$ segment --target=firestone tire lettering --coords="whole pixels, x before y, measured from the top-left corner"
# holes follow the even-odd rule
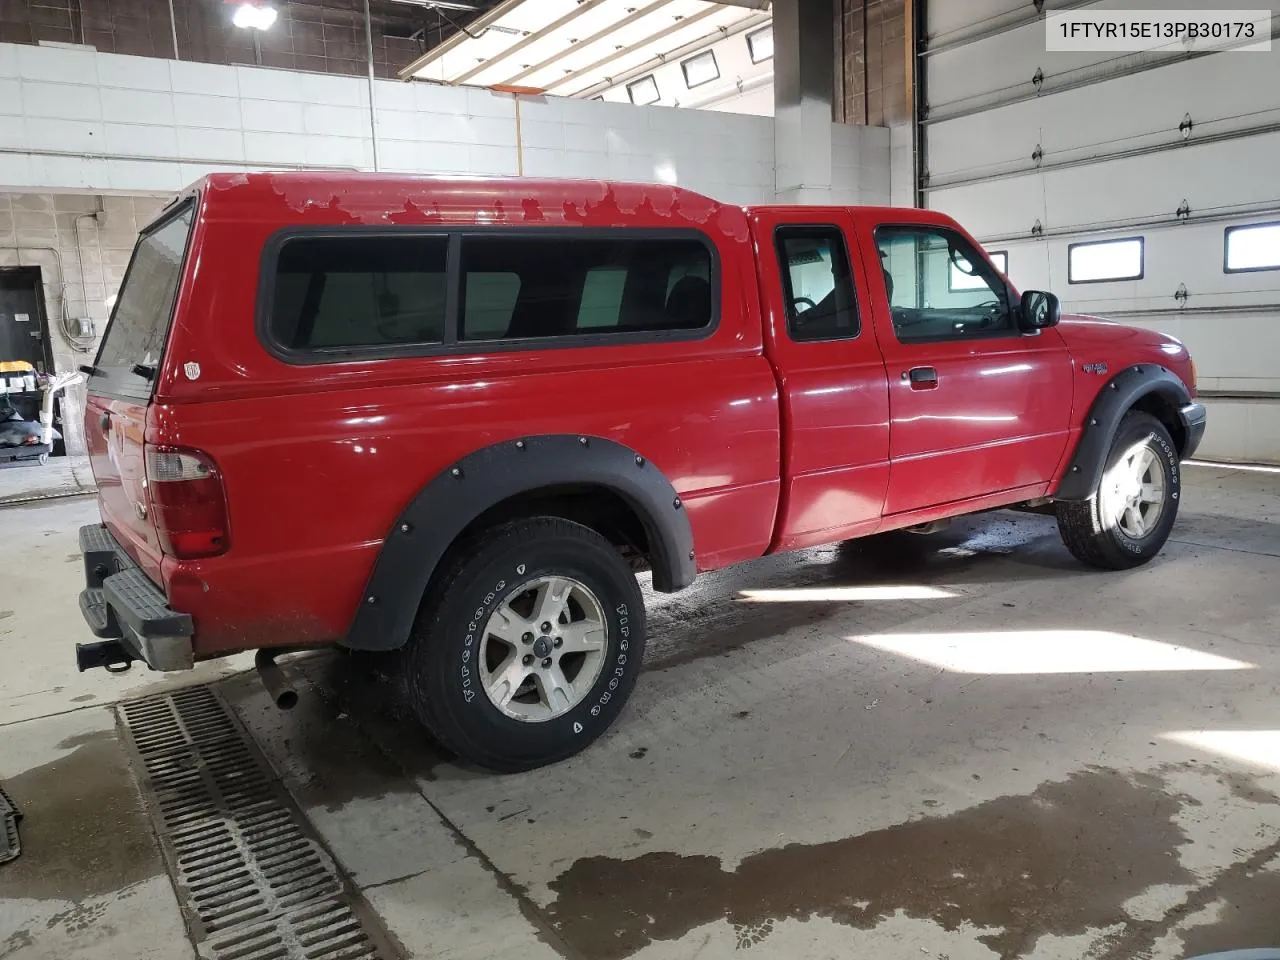
[[[583,749],[606,730],[618,716],[637,679],[644,646],[644,607],[638,584],[619,552],[594,530],[558,517],[531,517],[484,530],[454,551],[446,572],[429,590],[403,658],[405,685],[415,712],[446,748],[479,765],[502,772],[525,770],[563,759]],[[568,576],[581,583],[598,598],[605,614],[605,655],[607,666],[578,705],[553,718],[534,722],[515,719],[497,709],[482,685],[485,631],[490,615],[522,586],[546,575]]]

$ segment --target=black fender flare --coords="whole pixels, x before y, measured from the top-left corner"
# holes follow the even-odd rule
[[[1087,500],[1094,492],[1100,480],[1110,446],[1121,419],[1140,399],[1155,393],[1180,411],[1192,402],[1189,390],[1178,376],[1166,368],[1156,364],[1137,364],[1120,371],[1102,389],[1092,405],[1085,420],[1082,433],[1058,488],[1051,496],[1060,500]]]
[[[343,645],[353,649],[390,651],[406,643],[425,591],[442,558],[464,529],[485,511],[516,495],[566,484],[599,486],[621,497],[641,519],[649,542],[654,589],[673,593],[691,584],[696,574],[692,529],[681,499],[668,479],[642,455],[623,445],[601,437],[578,435],[542,435],[501,442],[478,450],[457,461],[426,484],[400,514],[382,546]]]

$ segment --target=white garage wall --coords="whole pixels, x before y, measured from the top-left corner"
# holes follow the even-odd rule
[[[742,92],[734,94],[707,104],[699,108],[705,110],[752,114],[762,116],[772,116],[774,111],[774,89],[771,77],[768,82],[753,88],[745,88]]]
[[[44,278],[56,367],[66,371],[84,360],[60,329],[61,318],[93,317],[101,334],[106,298],[114,294],[136,232],[166,196],[213,170],[372,168],[373,152],[366,80],[259,68],[165,61],[70,49],[0,44],[0,265],[39,264]],[[375,88],[380,169],[393,172],[517,175],[590,178],[674,182],[730,203],[772,202],[775,195],[774,129],[769,117],[553,98],[521,98],[518,129],[513,98],[480,90],[380,81]],[[890,197],[890,130],[836,125],[832,137],[832,203],[885,203]],[[74,390],[67,400],[72,452],[83,448],[76,427],[82,397]],[[84,215],[103,208],[103,223]]]
[[[213,169],[280,168],[373,168],[366,80],[259,68],[165,61],[76,50],[0,44],[0,189],[120,191],[175,191]],[[519,145],[513,97],[480,90],[380,80],[375,89],[380,170],[401,172],[516,175],[522,165],[524,175],[675,182],[732,203],[770,202],[774,196],[773,127],[771,118],[548,97],[520,99]],[[888,200],[889,149],[884,130],[845,127],[836,147],[855,141],[852,153],[832,158],[844,179],[832,185],[841,198]]]
[[[1048,288],[1060,294],[1068,310],[1102,315],[1167,332],[1182,339],[1192,351],[1212,412],[1203,455],[1280,461],[1280,375],[1271,359],[1280,354],[1280,271],[1228,274],[1222,269],[1226,226],[1280,219],[1280,198],[1275,159],[1280,153],[1280,43],[1271,53],[1164,54],[1046,53],[1043,19],[1028,22],[1033,10],[1018,0],[977,0],[970,4],[928,0],[929,53],[922,58],[929,101],[925,131],[928,205],[960,218],[989,250],[1008,250],[1010,277],[1019,288]],[[1139,281],[1068,284],[1067,251],[1070,243],[1128,236],[1145,237],[1145,274]],[[1152,6],[1125,0],[1086,4],[1092,10]],[[1160,8],[1213,6],[1177,0]],[[1189,114],[1192,125],[1185,135],[1178,127]],[[1044,75],[1038,92],[1031,78]]]

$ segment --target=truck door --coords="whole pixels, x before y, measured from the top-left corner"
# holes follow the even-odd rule
[[[859,246],[875,289],[872,311],[888,372],[891,416],[890,479],[885,516],[1009,491],[1011,501],[1044,492],[1030,489],[1051,480],[1068,441],[1073,382],[1070,357],[1060,333],[1050,328],[1030,335],[1019,331],[1006,282],[971,238],[950,223],[927,211],[894,211],[894,220],[885,220],[883,211],[856,212]]]
[[[765,326],[765,349],[779,377],[783,431],[781,508],[772,550],[792,549],[869,533],[878,525],[888,481],[889,408],[885,368],[866,307],[871,293],[851,236],[853,222],[846,211],[832,208],[758,208],[752,214]]]

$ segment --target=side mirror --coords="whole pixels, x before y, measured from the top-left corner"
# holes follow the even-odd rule
[[[1025,331],[1035,331],[1057,325],[1061,317],[1061,303],[1056,295],[1043,291],[1029,290],[1022,294],[1018,314],[1019,328]]]

